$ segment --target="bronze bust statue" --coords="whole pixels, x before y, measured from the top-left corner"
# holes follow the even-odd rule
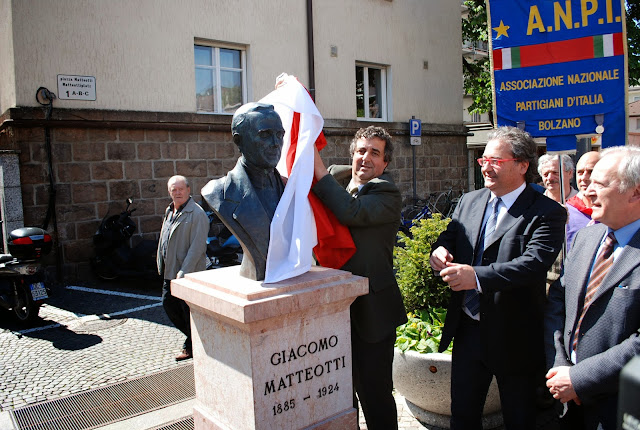
[[[222,178],[212,180],[200,190],[202,197],[241,244],[244,253],[240,269],[241,276],[260,281],[265,279],[266,261],[270,237],[270,225],[284,188],[280,175],[275,168],[279,161],[283,144],[284,130],[279,116],[272,105],[257,103],[247,103],[239,108],[234,114],[231,127],[234,142],[239,148],[241,155],[235,167]]]

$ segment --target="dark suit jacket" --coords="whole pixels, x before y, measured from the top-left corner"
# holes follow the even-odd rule
[[[242,246],[244,254],[240,272],[242,276],[259,280],[264,280],[266,261],[269,243],[271,219],[264,209],[254,188],[239,158],[235,167],[224,177],[210,181],[201,191],[202,196],[219,218],[238,240]],[[279,173],[275,177],[280,180]]]
[[[583,308],[584,294],[593,261],[601,240],[606,233],[607,228],[603,223],[581,229],[577,234],[567,258],[563,276],[551,286],[545,322],[545,335],[548,367],[571,366],[570,377],[576,392],[585,407],[585,415],[592,423],[603,421],[616,422],[619,375],[622,367],[636,355],[640,354],[640,231],[636,233],[617,258],[597,291],[581,325],[575,366],[570,361],[572,335]]]
[[[396,327],[407,322],[406,312],[393,270],[393,250],[399,225],[402,199],[399,191],[389,176],[384,174],[364,185],[358,194],[357,198],[353,198],[345,189],[351,177],[351,166],[330,166],[329,170],[331,174],[324,177],[313,186],[312,190],[329,209],[335,214],[338,220],[349,228],[356,247],[355,255],[340,269],[369,278],[369,294],[357,298],[351,306],[352,325],[360,336],[367,342],[377,342],[395,332]]]
[[[485,354],[491,361],[492,367],[508,373],[530,371],[527,366],[543,367],[543,316],[546,273],[558,255],[563,243],[566,212],[559,204],[527,186],[498,225],[483,255],[481,266],[474,266],[482,291],[480,295],[480,324]],[[452,221],[433,246],[434,251],[438,246],[444,246],[454,256],[454,262],[472,265],[486,207],[490,197],[490,191],[485,188],[464,195],[455,211]],[[461,316],[464,291],[452,292],[440,347],[441,352],[445,350],[455,335]]]

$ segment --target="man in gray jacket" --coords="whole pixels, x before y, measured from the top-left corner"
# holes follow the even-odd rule
[[[552,396],[565,405],[562,428],[599,429],[617,429],[619,377],[622,369],[632,358],[640,354],[640,148],[626,146],[609,148],[603,151],[600,160],[595,164],[585,196],[592,201],[592,218],[598,224],[581,229],[577,234],[566,261],[562,277],[551,286],[545,318],[545,331],[548,372],[547,385]]]
[[[163,306],[169,318],[176,327],[186,335],[182,352],[176,357],[176,361],[184,360],[192,357],[190,318],[190,311],[188,305],[182,300],[171,295],[170,280],[182,278],[187,273],[201,271],[206,269],[206,241],[209,229],[209,220],[205,212],[190,196],[191,189],[187,179],[183,176],[176,175],[170,178],[168,182],[168,189],[172,202],[167,208],[164,215],[157,255],[158,273],[164,277],[162,298]]]

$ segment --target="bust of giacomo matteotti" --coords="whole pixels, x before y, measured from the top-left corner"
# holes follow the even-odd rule
[[[270,237],[270,224],[285,186],[275,168],[279,160],[283,144],[284,130],[279,116],[271,105],[256,103],[249,103],[240,107],[233,116],[231,128],[234,143],[238,146],[241,155],[235,167],[222,178],[211,180],[201,191],[201,195],[229,230],[236,236],[244,251],[240,272],[242,276],[259,281],[265,279],[266,261]]]

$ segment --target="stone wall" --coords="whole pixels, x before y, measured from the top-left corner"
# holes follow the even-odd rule
[[[132,196],[136,209],[133,216],[138,228],[133,240],[156,239],[161,226],[161,217],[170,200],[166,188],[167,178],[180,173],[190,179],[194,196],[199,202],[199,191],[210,179],[222,176],[235,165],[239,152],[231,140],[229,116],[165,113],[53,109],[51,120],[46,120],[42,109],[16,108],[6,112],[0,119],[0,150],[17,151],[19,159],[24,225],[42,226],[51,200],[47,147],[45,141],[46,129],[50,135],[58,242],[57,248],[65,279],[91,279],[90,258],[93,254],[92,238],[104,216],[122,211],[127,198]],[[418,197],[450,188],[467,189],[467,156],[464,127],[460,126],[423,124],[422,145],[415,148]],[[382,123],[394,137],[395,147],[394,159],[389,168],[404,197],[408,200],[413,196],[413,149],[409,144],[407,123]],[[357,128],[369,124],[355,121],[326,120],[325,133],[329,144],[321,154],[327,164],[350,162],[348,151],[350,141]],[[53,232],[52,221],[47,230]]]

